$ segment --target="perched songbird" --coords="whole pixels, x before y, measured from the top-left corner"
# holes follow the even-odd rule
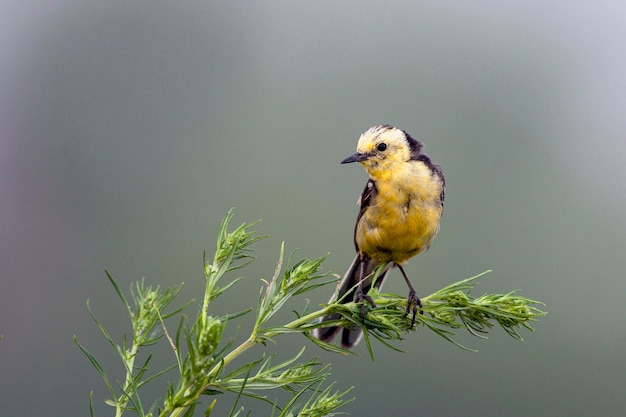
[[[360,209],[355,226],[354,239],[357,255],[339,285],[338,297],[343,303],[366,300],[375,308],[374,302],[367,294],[372,284],[374,271],[378,265],[385,265],[374,285],[379,289],[393,266],[398,266],[409,288],[407,314],[412,311],[412,326],[421,303],[402,266],[408,259],[428,249],[438,231],[443,209],[445,186],[444,176],[441,168],[422,152],[423,144],[410,136],[404,131],[388,125],[377,125],[360,135],[356,153],[343,160],[342,164],[359,162],[370,176],[360,199]],[[341,343],[343,347],[350,348],[359,342],[362,336],[361,327],[343,328]],[[341,328],[337,326],[317,328],[313,335],[329,343]],[[323,317],[321,322],[339,319],[339,314]],[[365,305],[361,314],[365,315]]]

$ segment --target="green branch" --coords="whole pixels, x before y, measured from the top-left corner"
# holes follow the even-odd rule
[[[246,396],[271,404],[278,416],[330,416],[353,399],[347,397],[350,390],[337,391],[333,383],[323,386],[330,374],[330,366],[313,359],[301,361],[304,346],[286,360],[274,365],[275,357],[261,352],[257,360],[233,366],[243,353],[261,344],[266,345],[282,334],[299,333],[326,350],[345,354],[353,352],[313,338],[310,333],[315,328],[332,325],[362,327],[370,357],[374,358],[373,338],[383,345],[399,351],[392,343],[401,341],[405,335],[422,327],[465,349],[454,340],[454,331],[464,328],[477,337],[484,337],[496,324],[517,340],[522,340],[519,329],[534,330],[529,324],[545,313],[538,308],[542,304],[513,292],[472,297],[470,292],[486,272],[450,285],[422,299],[423,306],[417,316],[415,327],[406,312],[406,297],[371,290],[369,294],[377,307],[367,309],[363,318],[360,302],[323,304],[315,311],[304,310],[294,319],[284,324],[272,324],[274,317],[287,301],[322,286],[332,287],[338,278],[320,270],[326,257],[292,263],[291,256],[285,261],[283,244],[273,277],[264,283],[255,312],[253,329],[248,337],[236,346],[222,342],[226,322],[243,317],[252,310],[236,312],[224,317],[216,317],[209,314],[213,300],[232,287],[241,277],[223,283],[225,275],[254,261],[250,246],[261,238],[250,229],[256,223],[245,223],[229,233],[228,229],[232,214],[232,209],[223,220],[218,235],[217,248],[212,263],[205,262],[206,285],[202,305],[192,323],[181,313],[192,301],[170,311],[166,311],[180,290],[180,285],[165,291],[147,286],[141,281],[131,289],[132,305],[126,298],[113,278],[107,274],[131,320],[133,332],[129,346],[125,334],[120,345],[89,310],[106,339],[117,352],[126,373],[124,381],[117,385],[112,384],[103,367],[87,349],[75,341],[104,380],[112,398],[105,402],[114,407],[116,416],[131,411],[140,416],[192,416],[202,395],[215,397],[204,411],[206,417],[218,406],[217,393],[234,392],[237,398],[230,408],[230,416],[237,416],[241,410],[237,405],[240,398]],[[142,366],[136,366],[137,357],[152,345],[161,341],[164,335],[171,346],[175,361],[171,365],[149,370],[150,353]],[[155,399],[146,410],[140,394],[141,388],[147,383],[167,373],[171,382],[162,403]],[[291,393],[291,399],[283,405],[268,399],[264,392],[281,388]],[[168,330],[165,323],[171,317],[178,317],[176,332]],[[318,318],[338,313],[339,319],[320,323]]]

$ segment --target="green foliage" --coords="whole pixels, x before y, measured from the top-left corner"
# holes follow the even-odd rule
[[[140,416],[192,416],[202,396],[214,397],[203,413],[209,417],[218,404],[218,395],[225,392],[234,393],[236,399],[230,408],[229,416],[238,416],[243,412],[237,401],[244,396],[271,403],[277,416],[319,417],[336,415],[341,407],[353,400],[347,396],[351,389],[336,391],[334,382],[326,385],[331,366],[314,359],[301,361],[305,348],[301,348],[288,359],[275,364],[276,357],[262,352],[256,360],[233,367],[233,362],[249,349],[276,339],[281,334],[302,333],[316,344],[329,351],[347,354],[352,352],[314,338],[310,332],[321,325],[318,318],[338,312],[342,318],[324,325],[358,326],[363,329],[368,350],[373,361],[372,337],[398,351],[390,342],[402,340],[404,333],[416,330],[421,324],[459,346],[453,339],[455,329],[463,328],[482,338],[496,323],[515,339],[522,339],[517,329],[522,327],[532,331],[529,323],[545,313],[535,307],[540,303],[512,293],[471,298],[470,291],[482,274],[448,286],[422,299],[423,307],[417,317],[416,326],[411,326],[411,317],[405,314],[407,298],[387,293],[369,292],[376,305],[362,317],[361,303],[352,302],[327,304],[312,312],[305,311],[289,322],[278,325],[269,323],[289,299],[334,282],[337,278],[320,271],[325,258],[303,259],[292,264],[290,256],[283,272],[284,250],[283,244],[273,277],[264,283],[255,312],[253,329],[246,340],[234,347],[222,340],[226,323],[244,315],[253,309],[218,317],[209,314],[211,302],[234,285],[240,278],[223,283],[225,274],[246,266],[254,260],[250,246],[261,238],[250,229],[256,223],[245,223],[229,233],[228,228],[232,215],[232,209],[223,220],[218,234],[217,249],[212,263],[205,262],[206,287],[202,306],[191,324],[182,312],[191,302],[170,310],[170,305],[181,289],[180,285],[163,291],[158,287],[146,286],[143,280],[131,287],[131,304],[109,273],[107,275],[129,315],[133,331],[130,344],[124,334],[120,346],[87,306],[92,317],[121,360],[126,374],[124,381],[113,384],[97,359],[75,340],[78,346],[104,380],[112,398],[105,401],[114,408],[117,417],[129,410]],[[166,338],[177,362],[149,374],[150,354],[140,366],[135,363],[140,349],[144,350]],[[146,384],[174,369],[177,375],[170,382],[162,404],[155,400],[147,409],[140,396],[140,389]],[[286,390],[291,396],[286,404],[279,404],[268,399],[264,392],[278,389]],[[178,316],[178,324],[173,337],[163,321],[174,316]]]

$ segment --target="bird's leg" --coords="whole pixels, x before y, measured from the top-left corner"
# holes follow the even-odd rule
[[[373,300],[369,295],[364,293],[363,288],[363,282],[365,278],[365,270],[367,262],[367,258],[361,257],[360,260],[359,280],[355,296],[355,300],[357,303],[362,302],[365,300],[371,304],[372,308],[375,308],[376,306]],[[366,310],[365,303],[361,303],[361,318],[365,320]]]
[[[419,306],[421,309],[423,306],[421,301],[406,274],[402,266],[400,265],[395,265],[400,269],[407,284],[409,288],[409,293],[407,299],[407,303],[406,314],[408,315],[412,305],[412,316],[411,329],[414,325],[416,320],[416,314]],[[423,311],[420,312],[423,314]]]

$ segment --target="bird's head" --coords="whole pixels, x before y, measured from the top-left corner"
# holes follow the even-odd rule
[[[395,169],[396,167],[420,154],[422,149],[422,143],[410,137],[407,133],[402,130],[389,125],[378,125],[369,129],[360,136],[357,146],[357,152],[342,161],[341,164],[357,162],[361,163],[371,177],[375,177]]]

